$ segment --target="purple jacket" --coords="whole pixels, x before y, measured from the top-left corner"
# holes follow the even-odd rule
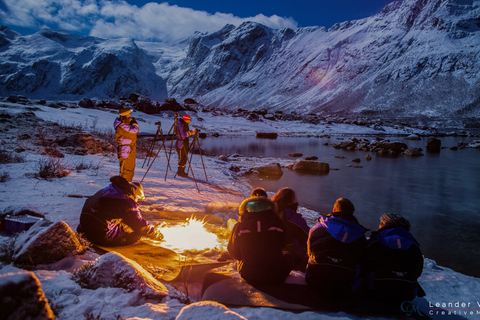
[[[120,119],[116,118],[114,122],[114,128],[116,131],[115,139],[118,144],[119,148],[119,152],[122,158],[126,159],[132,151],[132,147],[136,146],[136,138],[139,131],[139,125],[134,121],[130,124],[122,123]]]
[[[189,129],[189,125],[181,119],[177,122],[178,127],[176,132],[177,140],[177,148],[180,149],[182,148],[184,143],[186,143],[188,147],[188,138],[190,137],[191,133]]]

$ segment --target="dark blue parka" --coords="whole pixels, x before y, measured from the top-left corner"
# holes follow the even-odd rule
[[[366,286],[369,294],[381,299],[401,302],[411,300],[416,297],[419,287],[417,280],[421,275],[423,268],[423,256],[418,243],[410,232],[401,227],[396,227],[392,228],[383,228],[376,232],[373,232],[368,242],[362,263],[362,273],[366,281]]]
[[[364,235],[366,229],[359,225],[357,219],[351,214],[345,214],[341,212],[336,212],[324,217],[320,217],[314,227],[310,230],[307,245],[309,259],[305,275],[305,279],[309,287],[321,294],[330,295],[346,295],[351,293],[356,290],[356,281],[359,277],[360,263],[363,252],[366,245],[366,239]]]
[[[240,221],[233,227],[228,246],[228,251],[231,257],[237,260],[237,268],[240,275],[248,282],[253,284],[268,283],[282,283],[293,268],[293,257],[281,251],[287,242],[286,230],[282,221],[273,210],[264,210],[266,211],[244,213],[241,217]]]
[[[98,245],[111,246],[125,245],[133,243],[140,239],[148,223],[142,216],[140,212],[139,205],[135,200],[134,190],[125,178],[120,176],[116,176],[109,179],[112,183],[85,201],[80,218],[80,224],[77,231],[82,234],[91,242]]]

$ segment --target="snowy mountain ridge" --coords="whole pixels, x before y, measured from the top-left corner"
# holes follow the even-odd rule
[[[359,114],[365,116],[414,116],[477,117],[480,113],[480,0],[405,0],[388,4],[379,14],[368,18],[336,24],[329,29],[321,27],[275,30],[257,23],[247,22],[239,26],[227,25],[216,32],[205,34],[196,33],[183,43],[174,45],[138,42],[128,39],[100,39],[69,34],[63,31],[43,30],[30,36],[22,36],[5,27],[0,28],[0,95],[21,94],[29,97],[49,99],[114,98],[127,96],[133,91],[159,101],[169,96],[181,101],[191,97],[201,104],[223,109],[263,109],[288,112],[330,114]]]

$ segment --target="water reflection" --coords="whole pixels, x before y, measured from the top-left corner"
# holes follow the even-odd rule
[[[223,155],[239,154],[243,156],[289,158],[288,153],[301,153],[305,156],[317,156],[319,161],[328,162],[333,169],[326,175],[315,175],[300,173],[287,169],[283,169],[284,175],[279,180],[267,180],[252,176],[249,182],[254,186],[264,187],[268,191],[274,192],[283,187],[288,186],[295,190],[301,205],[321,213],[329,213],[336,199],[340,197],[347,197],[355,204],[357,217],[364,226],[373,230],[377,230],[380,215],[386,212],[395,212],[404,215],[412,223],[412,231],[422,246],[425,256],[437,261],[439,265],[446,266],[463,273],[480,277],[480,251],[476,250],[479,243],[478,231],[480,226],[480,168],[478,164],[479,150],[469,149],[454,151],[447,149],[463,141],[470,142],[469,138],[442,138],[442,147],[448,147],[437,154],[426,153],[421,157],[408,157],[388,158],[372,155],[372,161],[363,160],[367,152],[337,150],[329,145],[336,142],[338,138],[279,138],[275,140],[259,139],[252,137],[231,138],[221,137],[202,140],[202,147],[211,155]],[[403,141],[410,147],[425,148],[426,139],[419,141],[406,141],[401,138],[390,138],[391,141]],[[360,158],[362,168],[352,168],[354,158]],[[343,155],[344,159],[335,158]]]

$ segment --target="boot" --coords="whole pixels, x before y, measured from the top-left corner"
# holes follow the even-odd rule
[[[183,177],[187,177],[188,175],[189,174],[185,173],[185,168],[184,166],[182,167],[178,167],[177,175]]]

